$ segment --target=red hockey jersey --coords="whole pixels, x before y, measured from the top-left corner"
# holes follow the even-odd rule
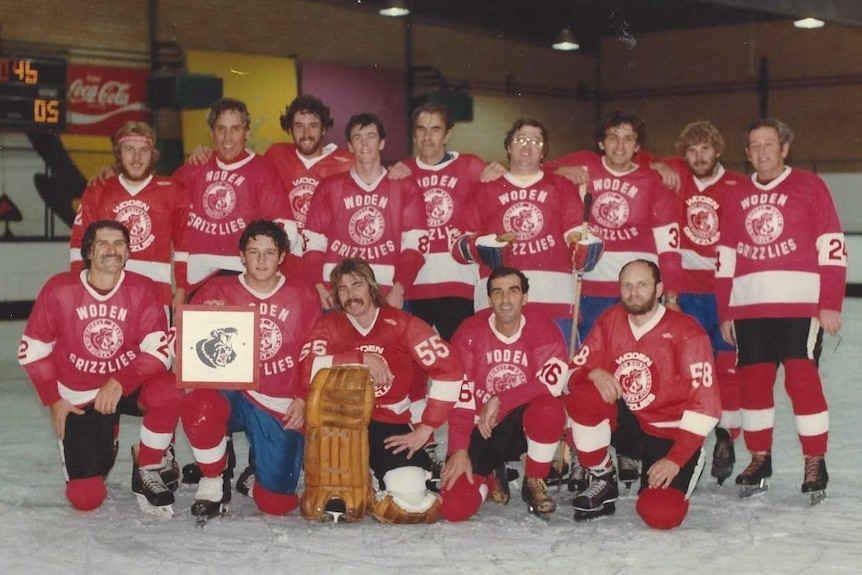
[[[43,404],[47,406],[62,398],[79,407],[93,402],[99,389],[111,376],[121,383],[124,395],[131,393],[150,377],[168,369],[172,359],[167,332],[167,316],[161,302],[157,285],[149,278],[130,272],[122,272],[119,282],[109,294],[101,295],[87,284],[86,271],[61,273],[50,278],[38,295],[24,331],[18,352],[18,360],[27,372]]]
[[[605,311],[599,318],[570,364],[571,374],[568,387],[593,384],[588,378],[590,371],[597,368],[605,370],[613,375],[623,388],[623,398],[645,432],[650,435],[675,440],[667,458],[683,466],[702,445],[706,436],[718,422],[721,408],[718,388],[714,376],[713,352],[709,337],[693,317],[659,306],[657,314],[643,327],[637,328],[631,324],[628,314],[620,303]]]
[[[821,178],[809,172],[787,167],[779,177],[765,185],[756,182],[756,174],[752,175],[753,185],[738,189],[726,197],[716,269],[716,293],[720,319],[727,320],[760,317],[817,317],[819,310],[841,311],[845,289],[847,266],[847,247],[838,216],[829,191]]]
[[[468,381],[449,420],[448,449],[450,453],[468,447],[473,428],[483,407],[492,396],[499,396],[501,404],[498,422],[515,409],[540,395],[559,396],[566,381],[567,367],[566,358],[567,352],[563,336],[556,324],[540,315],[531,315],[525,309],[519,331],[509,338],[495,329],[492,310],[486,309],[464,321],[453,336],[452,344],[463,362]]]
[[[172,263],[176,284],[182,286],[186,284],[186,262],[187,256],[184,239],[190,200],[187,189],[176,179],[158,176],[151,176],[136,186],[128,183],[121,176],[115,176],[106,181],[89,186],[82,196],[77,214],[71,230],[70,259],[72,271],[81,271],[83,264],[80,250],[83,233],[92,222],[105,219],[120,221],[129,231],[131,241],[126,269],[149,277],[160,286],[163,304],[170,307],[172,296]]]
[[[469,228],[473,190],[486,164],[476,155],[447,152],[452,157],[434,166],[426,164],[417,158],[408,159],[403,162],[412,172],[411,178],[422,191],[429,235],[429,242],[424,264],[417,275],[410,299],[426,299],[452,296],[472,299],[475,286],[478,280],[478,266],[474,264],[463,264],[456,262],[451,253],[452,242]]]
[[[348,171],[353,165],[353,156],[345,150],[338,149],[334,143],[323,146],[322,155],[311,159],[303,157],[298,153],[295,145],[291,143],[275,143],[270,146],[264,155],[281,177],[284,189],[287,193],[291,211],[291,217],[301,228],[305,225],[308,210],[314,193],[320,182],[328,176]]]
[[[255,404],[280,418],[286,411],[294,397],[306,395],[298,380],[299,353],[311,326],[320,315],[319,299],[315,291],[307,287],[296,285],[280,275],[277,287],[270,293],[257,292],[246,284],[244,275],[215,277],[202,286],[195,294],[192,303],[214,305],[239,305],[258,306],[260,315],[259,324],[260,340],[259,359],[260,390],[245,392]]]
[[[583,205],[576,187],[566,179],[555,174],[539,172],[534,180],[528,183],[520,182],[508,173],[499,179],[477,185],[474,197],[474,216],[472,230],[483,233],[516,233],[516,238],[511,242],[512,252],[509,264],[521,270],[530,280],[529,302],[531,309],[546,312],[552,317],[570,316],[573,296],[572,265],[566,241],[567,234],[577,230],[582,221]],[[474,290],[474,305],[477,310],[489,307],[485,284],[491,270],[486,266],[480,266],[481,280]]]
[[[619,297],[618,276],[623,266],[630,261],[640,258],[657,262],[661,270],[665,291],[681,291],[681,275],[679,247],[679,228],[674,194],[662,185],[660,177],[645,165],[624,174],[615,172],[606,167],[603,156],[593,152],[582,151],[569,154],[545,166],[550,171],[562,166],[585,166],[590,177],[589,189],[593,198],[590,219],[590,232],[602,238],[605,250],[596,267],[584,275],[583,294],[587,296],[608,297]]]
[[[450,346],[425,322],[399,309],[385,305],[378,309],[377,317],[370,329],[363,329],[346,314],[334,312],[325,315],[316,322],[301,355],[301,381],[308,388],[315,373],[321,369],[340,364],[362,364],[364,353],[375,354],[385,362],[395,377],[390,385],[376,385],[374,390],[376,401],[372,416],[374,420],[393,423],[410,423],[410,390],[414,371],[417,366],[430,377],[427,405],[422,416],[422,422],[436,429],[446,421],[458,397],[464,376],[461,362]]]
[[[371,185],[366,184],[352,171],[325,178],[315,193],[303,233],[306,239],[305,268],[312,283],[323,283],[328,289],[330,272],[343,258],[360,257],[372,266],[378,284],[388,288],[399,282],[406,288],[406,299],[412,297],[411,287],[423,261],[423,255],[427,248],[428,237],[421,193],[411,180],[390,180],[386,171]]]

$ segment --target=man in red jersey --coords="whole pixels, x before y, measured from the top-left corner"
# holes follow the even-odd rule
[[[291,241],[291,254],[301,254],[301,243],[279,175],[267,160],[246,149],[250,125],[250,115],[244,102],[231,98],[222,98],[211,107],[207,120],[211,129],[216,153],[203,164],[184,164],[173,175],[185,184],[191,196],[186,242],[188,254],[187,276],[189,292],[201,285],[203,281],[222,271],[238,273],[244,270],[236,249],[241,234],[250,221],[261,218],[276,221],[284,226]]]
[[[617,475],[608,449],[618,413],[617,402],[622,399],[638,423],[636,455],[643,463],[636,511],[649,526],[662,529],[674,528],[683,521],[688,511],[688,499],[702,469],[701,450],[705,437],[717,423],[720,412],[719,392],[714,382],[713,354],[708,336],[692,317],[669,309],[658,302],[664,288],[658,267],[653,261],[640,259],[626,264],[621,271],[619,281],[622,301],[602,314],[570,364],[569,394],[566,399],[578,460],[592,473],[589,487],[574,499],[575,519],[580,520],[613,513],[618,495]]]
[[[327,130],[333,126],[329,108],[319,99],[312,95],[300,95],[293,100],[280,118],[281,127],[292,137],[294,143],[273,143],[263,156],[275,167],[281,178],[288,195],[291,211],[291,217],[300,227],[304,226],[312,197],[321,180],[331,175],[349,171],[353,164],[353,156],[345,150],[338,149],[336,145],[323,143]]]
[[[129,231],[131,240],[127,269],[151,278],[160,286],[163,304],[167,307],[184,302],[185,294],[181,287],[172,294],[172,278],[179,287],[186,285],[186,256],[184,244],[184,234],[187,223],[190,199],[187,190],[176,179],[153,175],[159,153],[155,147],[156,135],[151,126],[143,122],[131,121],[122,125],[113,138],[114,174],[103,180],[97,180],[84,191],[71,232],[70,258],[72,271],[80,271],[82,267],[81,241],[84,231],[91,222],[103,219],[114,219],[124,224]]]
[[[350,171],[332,176],[323,181],[314,194],[303,233],[306,240],[304,264],[309,281],[316,285],[324,309],[331,309],[334,303],[327,284],[330,272],[344,258],[363,258],[371,266],[389,304],[400,308],[411,289],[417,274],[423,263],[428,241],[425,212],[421,193],[411,180],[391,180],[381,161],[381,152],[385,146],[385,130],[382,122],[373,114],[364,113],[352,116],[345,130],[349,148],[354,157],[354,167]]]
[[[332,296],[336,312],[324,315],[316,322],[301,355],[301,381],[308,386],[317,371],[335,365],[357,363],[367,365],[373,379],[375,403],[369,427],[370,466],[381,488],[369,512],[380,520],[385,509],[398,511],[395,519],[388,513],[385,520],[395,522],[435,522],[439,516],[440,497],[426,489],[428,455],[422,448],[435,430],[446,422],[458,397],[464,376],[462,364],[448,344],[423,321],[386,303],[371,266],[362,259],[354,258],[341,261],[331,273]],[[431,380],[421,421],[410,428],[410,393],[415,365],[419,365]]]
[[[724,169],[719,160],[725,148],[724,139],[716,127],[707,120],[689,123],[681,132],[676,143],[679,156],[662,160],[679,175],[680,187],[677,194],[683,286],[678,298],[681,310],[696,318],[710,336],[715,354],[716,372],[715,377],[721,393],[722,413],[716,432],[716,442],[713,454],[711,474],[721,484],[731,475],[735,458],[733,442],[740,434],[742,421],[739,403],[739,384],[736,366],[736,348],[722,339],[715,297],[715,256],[717,243],[721,233],[722,205],[727,194],[739,187],[750,186],[749,181],[744,175]]]
[[[160,474],[172,471],[165,457],[178,421],[180,396],[169,368],[171,360],[167,321],[157,285],[147,277],[123,270],[129,254],[130,234],[123,224],[115,220],[97,220],[88,226],[80,239],[84,270],[53,275],[37,297],[18,350],[18,360],[28,374],[43,405],[50,409],[52,427],[62,447],[67,500],[77,509],[90,511],[100,506],[106,496],[105,478],[114,464],[114,429],[120,414],[143,415],[139,444],[133,447],[132,489],[144,510],[171,516],[174,497]]]
[[[531,512],[543,517],[554,511],[557,505],[546,492],[544,479],[548,474],[566,419],[563,401],[559,398],[566,376],[567,368],[565,343],[561,333],[549,319],[528,313],[529,280],[516,268],[498,267],[488,278],[488,298],[491,307],[466,320],[456,332],[453,345],[464,363],[468,380],[464,383],[458,403],[449,420],[449,457],[442,473],[442,516],[449,521],[465,520],[476,513],[492,487],[501,486],[500,503],[508,502],[508,480],[505,474],[505,461],[517,460],[526,452],[525,474],[521,495]]]
[[[296,490],[302,466],[304,438],[304,390],[297,377],[299,353],[309,328],[320,314],[316,293],[279,273],[279,267],[285,259],[288,243],[286,233],[274,222],[263,220],[251,221],[240,238],[239,253],[246,270],[242,275],[215,277],[197,291],[192,302],[208,305],[231,305],[258,306],[260,310],[260,389],[253,391],[223,391],[196,389],[186,395],[181,405],[183,426],[202,474],[191,513],[203,520],[223,513],[231,498],[226,434],[244,430],[252,451],[253,478],[246,479],[246,487],[262,512],[277,515],[287,514],[298,505]]]
[[[836,209],[825,183],[817,175],[785,165],[793,135],[787,124],[768,117],[754,122],[747,129],[746,154],[755,171],[750,180],[753,185],[735,190],[726,197],[716,267],[716,289],[722,333],[726,342],[738,345],[743,435],[753,460],[736,479],[742,494],[767,488],[766,479],[771,476],[771,450],[775,413],[773,389],[779,363],[784,365],[785,387],[791,400],[797,430],[805,461],[802,490],[814,504],[823,498],[828,479],[825,461],[829,425],[827,405],[817,367],[824,331],[832,336],[839,333],[847,265],[847,248]]]

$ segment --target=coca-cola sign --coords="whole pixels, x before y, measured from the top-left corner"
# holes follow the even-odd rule
[[[146,105],[146,80],[150,75],[149,70],[87,66],[70,64],[68,70],[67,104],[69,112],[67,129],[68,133],[112,136],[125,121],[134,120],[151,122],[151,113]]]

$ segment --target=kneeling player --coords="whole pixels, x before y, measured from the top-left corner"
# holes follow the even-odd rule
[[[373,382],[375,401],[368,430],[369,462],[380,488],[368,509],[376,519],[388,523],[433,523],[439,519],[439,496],[426,489],[428,454],[422,449],[434,430],[447,420],[457,398],[463,377],[462,365],[447,343],[425,322],[386,303],[370,266],[362,259],[345,259],[334,268],[330,276],[336,313],[324,315],[316,323],[303,350],[302,381],[307,385],[318,370],[336,365],[361,363],[369,368]],[[418,424],[410,428],[410,390],[415,365],[420,366],[431,380],[426,407]]]
[[[133,449],[132,491],[138,495],[143,509],[162,515],[172,515],[173,493],[166,487],[163,475],[176,481],[177,475],[166,456],[178,420],[180,395],[168,370],[170,363],[167,319],[156,284],[151,279],[123,270],[129,253],[130,234],[120,222],[100,219],[90,224],[83,234],[81,246],[84,268],[81,272],[65,272],[52,277],[37,297],[19,348],[18,359],[27,372],[43,404],[50,409],[53,427],[62,447],[67,499],[76,509],[88,511],[99,507],[106,496],[105,478],[114,464],[114,428],[121,414],[143,415],[139,445]]]
[[[637,512],[650,527],[668,530],[682,523],[688,510],[688,499],[702,469],[702,446],[705,438],[716,424],[720,413],[719,391],[714,382],[713,354],[709,337],[692,317],[665,308],[658,301],[663,287],[658,267],[648,260],[635,260],[623,266],[619,278],[622,301],[602,314],[572,361],[566,406],[572,421],[573,435],[579,461],[591,471],[591,485],[574,499],[575,519],[587,519],[614,512],[618,493],[617,476],[608,451],[612,429],[616,426],[617,400],[622,398],[641,427],[639,446],[643,463]]]
[[[279,266],[284,260],[288,245],[287,235],[277,224],[266,220],[257,220],[250,223],[241,236],[239,255],[246,270],[242,275],[214,277],[195,293],[193,304],[260,306],[260,389],[256,391],[236,391],[194,390],[183,398],[181,412],[183,425],[202,475],[191,512],[202,521],[224,513],[231,497],[226,434],[244,430],[254,457],[255,476],[251,494],[259,509],[267,514],[284,515],[297,507],[296,489],[302,465],[304,438],[303,433],[305,403],[296,376],[295,364],[307,330],[320,313],[317,294],[309,288],[294,285],[279,272]]]
[[[531,512],[543,517],[555,510],[556,504],[546,492],[544,479],[548,474],[566,420],[563,402],[559,398],[567,369],[565,343],[561,332],[552,320],[536,314],[522,313],[529,288],[528,278],[516,268],[499,267],[490,274],[487,285],[490,308],[464,321],[455,334],[453,344],[463,361],[468,378],[449,423],[449,457],[443,471],[442,516],[449,521],[462,521],[475,514],[491,489],[499,489],[496,500],[504,504],[508,502],[508,482],[505,476],[505,462],[518,459],[526,451],[525,477],[522,487],[522,497]]]

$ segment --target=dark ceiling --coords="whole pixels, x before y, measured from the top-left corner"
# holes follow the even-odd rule
[[[551,44],[564,27],[571,28],[586,54],[595,54],[602,37],[615,37],[625,42],[634,41],[639,34],[669,30],[719,26],[784,19],[795,19],[794,15],[813,15],[826,10],[832,22],[854,23],[846,18],[852,11],[852,19],[859,15],[860,0],[584,0],[403,0],[411,7],[413,16],[418,21],[431,21],[448,25],[482,29],[494,34],[545,45]],[[376,9],[385,4],[387,0],[356,0],[357,4]]]

